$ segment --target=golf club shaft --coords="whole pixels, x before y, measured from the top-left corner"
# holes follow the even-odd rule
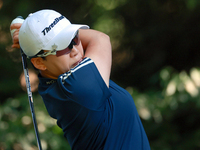
[[[22,59],[22,62],[24,73],[25,78],[26,82],[27,91],[29,103],[31,111],[32,118],[35,131],[37,142],[39,150],[42,150],[39,134],[37,125],[36,118],[34,110],[33,99],[32,95],[30,82],[29,77],[27,63],[27,58],[25,54],[24,53],[20,47]],[[11,23],[11,25],[17,23],[23,23],[24,21],[23,17],[19,16],[18,17],[14,19]],[[13,36],[13,35],[16,30],[17,29],[13,29],[11,30],[10,31],[12,38]]]
[[[24,71],[24,72],[26,83],[28,97],[31,111],[33,123],[35,131],[37,142],[39,150],[42,150],[40,139],[37,125],[36,118],[34,110],[33,99],[31,89],[29,77],[27,65],[27,60],[26,56],[21,49],[22,62]]]

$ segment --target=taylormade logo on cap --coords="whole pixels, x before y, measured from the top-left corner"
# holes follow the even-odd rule
[[[65,17],[63,16],[59,16],[61,17],[56,18],[53,23],[52,23],[42,31],[42,32],[45,37],[46,33],[47,33],[61,20]]]

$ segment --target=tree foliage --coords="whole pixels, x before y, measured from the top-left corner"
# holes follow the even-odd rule
[[[0,81],[0,149],[4,150],[37,149],[37,145],[36,141],[26,92],[22,90],[20,78],[22,71],[21,59],[19,50],[11,48],[12,40],[10,34],[9,27],[12,20],[17,16],[22,16],[26,18],[28,14],[42,9],[53,9],[58,11],[64,15],[73,23],[88,24],[91,28],[104,32],[110,36],[113,49],[113,63],[111,79],[129,91],[133,97],[149,139],[152,150],[167,150],[200,149],[199,141],[200,137],[199,123],[200,115],[200,55],[199,49],[200,21],[199,17],[200,9],[200,0],[153,0],[149,1],[141,0],[79,0],[70,1],[50,0],[46,1],[34,0],[0,0],[0,68],[1,68]],[[56,125],[55,120],[51,119],[48,115],[41,98],[36,91],[34,94],[34,100],[35,108],[43,149],[51,150],[58,149],[70,149],[68,143],[64,140],[62,132]],[[32,68],[30,64],[28,68]]]

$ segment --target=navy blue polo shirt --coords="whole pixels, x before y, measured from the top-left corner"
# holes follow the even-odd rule
[[[48,112],[50,116],[56,119],[59,127],[63,130],[64,134],[73,150],[98,150],[102,149],[107,150],[149,150],[150,148],[148,140],[131,95],[125,90],[110,80],[109,85],[109,89],[106,85],[94,63],[90,58],[85,58],[81,63],[67,73],[60,75],[57,80],[49,79],[39,76],[40,81],[39,88],[39,92],[42,97]]]

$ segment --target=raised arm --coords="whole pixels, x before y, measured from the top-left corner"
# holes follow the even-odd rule
[[[85,57],[88,57],[92,59],[97,67],[103,79],[108,87],[109,87],[109,82],[111,69],[112,57],[112,50],[109,36],[101,32],[94,30],[89,29],[85,30],[81,29],[79,31],[80,38],[83,46],[83,48],[85,51]]]

